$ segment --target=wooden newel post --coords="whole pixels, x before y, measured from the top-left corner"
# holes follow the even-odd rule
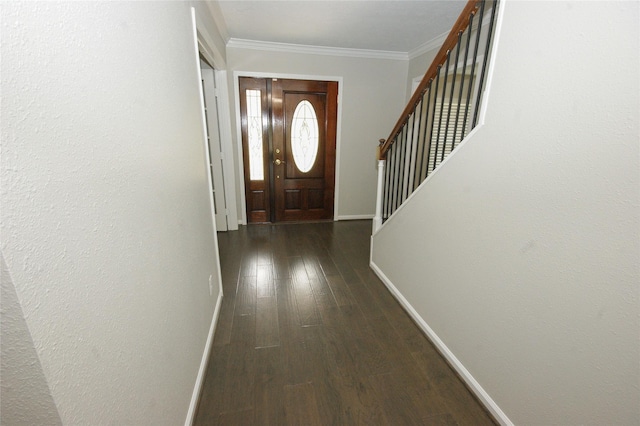
[[[380,228],[382,224],[382,214],[383,192],[384,173],[385,161],[384,157],[381,150],[385,142],[385,139],[380,139],[378,148],[377,159],[377,169],[378,173],[377,188],[376,207],[375,214],[373,221],[373,233],[377,232]]]

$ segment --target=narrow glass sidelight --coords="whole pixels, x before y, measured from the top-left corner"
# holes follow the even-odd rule
[[[263,145],[263,141],[262,137],[263,133],[262,119],[261,96],[260,90],[246,90],[247,112],[247,130],[248,138],[249,158],[250,180],[259,181],[264,180]]]
[[[319,136],[317,115],[311,103],[307,100],[303,100],[297,106],[293,115],[291,129],[291,148],[294,161],[297,167],[301,172],[306,173],[311,170],[315,162],[317,156],[319,144]]]

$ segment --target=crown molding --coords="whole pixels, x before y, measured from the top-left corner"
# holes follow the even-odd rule
[[[424,43],[416,48],[409,51],[407,55],[410,60],[415,58],[425,53],[433,50],[440,49],[444,43],[450,32],[448,31]],[[483,17],[482,24],[483,28],[487,26],[489,22],[489,16],[491,12],[487,11]],[[477,30],[479,20],[475,20],[472,27],[472,32]]]
[[[226,45],[227,47],[268,51],[321,55],[353,57],[375,59],[404,60],[408,60],[409,56],[406,52],[386,51],[329,47],[282,43],[230,38]]]
[[[449,34],[449,32],[446,32],[426,42],[414,49],[408,52],[408,58],[413,59],[427,52],[438,49],[444,44],[444,42]]]

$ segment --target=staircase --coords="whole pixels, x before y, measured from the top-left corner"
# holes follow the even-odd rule
[[[465,6],[441,48],[419,84],[387,139],[382,139],[378,148],[378,178],[376,211],[373,224],[375,232],[381,227],[418,187],[447,157],[465,138],[477,124],[479,115],[495,20],[499,0],[469,0]]]

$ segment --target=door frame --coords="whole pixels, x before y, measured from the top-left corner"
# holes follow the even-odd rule
[[[205,116],[207,123],[207,151],[213,185],[216,227],[217,231],[228,231],[228,209],[226,205],[227,201],[225,191],[223,171],[229,165],[222,163],[222,154],[220,132],[220,122],[217,107],[216,83],[215,70],[202,55],[200,63],[202,83],[203,87]]]
[[[337,108],[336,141],[334,197],[334,206],[333,221],[338,220],[338,207],[340,180],[341,134],[342,110],[342,99],[343,77],[339,76],[314,75],[300,74],[275,73],[234,71],[233,76],[234,94],[236,125],[236,140],[238,176],[240,187],[240,192],[242,211],[242,224],[247,225],[245,186],[243,154],[240,103],[239,82],[239,77],[270,78],[304,80],[330,81],[338,83],[338,103]]]
[[[238,217],[236,195],[235,172],[235,166],[233,162],[233,150],[231,116],[229,105],[230,98],[228,93],[227,66],[223,56],[216,47],[212,37],[207,33],[205,24],[196,10],[192,7],[195,23],[197,51],[198,55],[198,73],[200,73],[199,55],[202,55],[213,69],[215,80],[215,96],[217,100],[217,114],[221,143],[221,152],[222,156],[225,199],[228,230],[238,230]]]

